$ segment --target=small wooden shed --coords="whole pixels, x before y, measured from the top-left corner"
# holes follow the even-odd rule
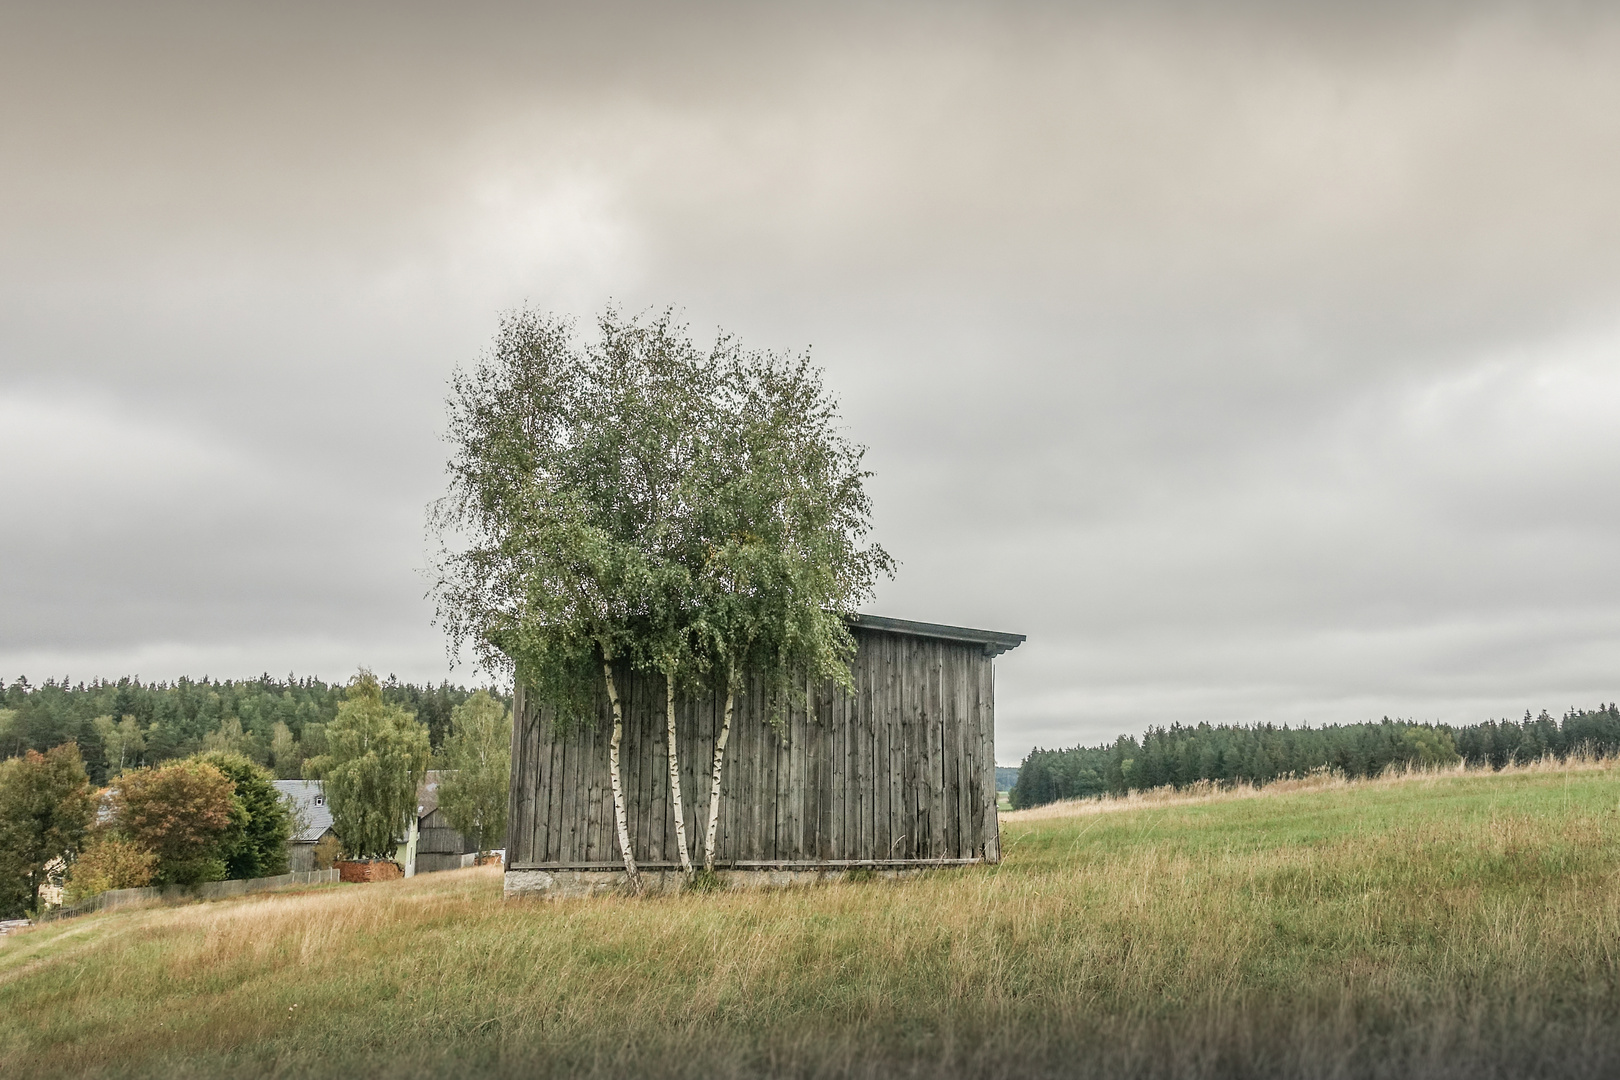
[[[723,777],[717,867],[729,871],[820,872],[867,868],[886,870],[999,861],[994,748],[994,657],[1022,643],[1022,635],[861,615],[851,625],[858,649],[852,663],[853,694],[829,682],[806,696],[806,707],[789,710],[778,728],[769,722],[766,688],[754,679],[737,700]],[[608,767],[611,714],[603,693],[596,725],[558,736],[548,710],[531,702],[521,683],[515,689],[512,777],[506,869],[508,895],[533,892],[557,894],[606,887],[621,869]],[[680,865],[670,803],[663,680],[655,675],[622,673],[618,680],[626,720],[620,758],[633,856],[644,871],[672,870]],[[682,798],[693,859],[700,864],[714,742],[724,707],[723,694],[708,694],[677,703]]]
[[[414,873],[424,873],[463,868],[474,865],[478,850],[451,825],[439,802],[439,788],[443,775],[439,770],[428,770],[418,788],[417,833],[414,862]]]

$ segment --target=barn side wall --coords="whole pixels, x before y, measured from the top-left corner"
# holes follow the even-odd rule
[[[922,862],[999,861],[994,774],[993,662],[981,645],[857,628],[853,694],[829,683],[807,696],[806,707],[789,710],[779,729],[769,724],[765,687],[755,684],[738,696],[722,785],[717,863],[727,868],[886,865]],[[607,755],[612,719],[603,693],[595,726],[557,737],[548,712],[529,703],[520,684],[516,698],[507,868],[612,868],[622,865],[615,834]],[[624,673],[618,681],[626,718],[621,760],[634,858],[649,869],[679,863],[670,801],[662,679]],[[725,698],[718,694],[677,702],[682,797],[693,860],[699,862],[708,795],[707,773]]]

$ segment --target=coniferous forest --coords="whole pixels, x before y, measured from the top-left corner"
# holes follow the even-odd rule
[[[0,761],[33,750],[43,751],[71,740],[77,742],[91,780],[100,784],[124,769],[155,764],[212,749],[240,753],[283,778],[300,778],[304,759],[326,752],[325,725],[335,717],[346,685],[290,675],[284,681],[265,674],[257,679],[216,681],[209,679],[143,683],[135,678],[74,684],[52,681],[36,686],[23,679],[0,685]],[[433,748],[438,749],[449,727],[451,710],[469,698],[475,690],[444,682],[437,686],[403,683],[391,676],[381,684],[385,702],[404,707],[427,727]]]
[[[1351,778],[1374,777],[1390,766],[1439,766],[1459,762],[1498,769],[1551,757],[1561,760],[1574,753],[1606,758],[1620,753],[1620,710],[1612,703],[1589,710],[1569,710],[1560,721],[1543,710],[1537,718],[1527,711],[1522,721],[1501,720],[1462,726],[1423,724],[1398,720],[1326,726],[1214,725],[1150,727],[1141,739],[1122,735],[1114,743],[1060,750],[1033,749],[1023,762],[1009,796],[1017,810],[1065,799],[1111,795],[1166,786],[1182,787],[1201,782],[1262,784],[1327,770]]]

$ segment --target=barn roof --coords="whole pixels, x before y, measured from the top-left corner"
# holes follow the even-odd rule
[[[851,623],[854,627],[924,637],[979,644],[983,646],[986,654],[993,657],[1017,647],[1026,640],[1026,635],[890,618],[872,615],[860,614],[852,618]]]

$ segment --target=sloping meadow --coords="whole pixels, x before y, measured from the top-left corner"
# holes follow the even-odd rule
[[[772,892],[570,902],[502,902],[498,871],[474,870],[265,898],[95,916],[0,939],[0,1075],[555,1076],[1602,1076],[1620,1071],[1620,772],[1591,765],[1318,785],[1256,797],[1183,798],[1004,823],[1003,865]]]

